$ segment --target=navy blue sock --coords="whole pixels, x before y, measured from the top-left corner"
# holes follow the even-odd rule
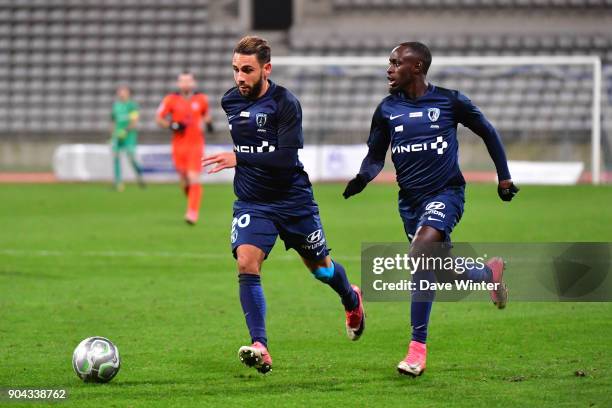
[[[475,282],[492,282],[492,272],[490,268],[486,264],[483,268],[479,268],[475,265],[471,268],[466,268],[465,272],[457,275],[462,279],[469,280]]]
[[[418,272],[413,276],[413,280],[416,284],[416,289],[412,292],[411,309],[411,318],[412,340],[422,343],[426,343],[429,318],[431,311],[433,302],[435,295],[435,291],[431,290],[420,290],[420,280],[426,280],[430,282],[436,282],[435,276],[433,272]]]
[[[266,305],[265,299],[259,275],[247,274],[239,274],[239,284],[240,300],[250,334],[252,342],[258,341],[267,347],[267,338],[265,325]]]
[[[358,296],[352,288],[347,278],[344,267],[339,263],[333,260],[331,266],[328,268],[319,268],[313,272],[314,276],[319,280],[327,284],[338,293],[344,306],[345,310],[353,310],[358,307],[359,303]]]

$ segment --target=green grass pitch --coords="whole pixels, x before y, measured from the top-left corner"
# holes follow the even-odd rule
[[[612,407],[612,305],[608,303],[511,303],[501,312],[488,303],[435,303],[430,326],[428,372],[418,379],[399,376],[394,367],[403,358],[409,337],[409,303],[367,303],[368,327],[360,342],[351,342],[345,337],[343,310],[334,292],[311,277],[295,252],[285,252],[280,241],[263,267],[264,290],[268,301],[268,327],[274,370],[265,377],[239,363],[236,350],[249,341],[239,302],[235,266],[228,247],[233,194],[230,186],[205,186],[202,223],[192,228],[182,222],[184,199],[176,185],[153,185],[142,191],[130,185],[125,193],[114,193],[101,184],[62,184],[54,185],[0,185],[0,387],[68,388],[69,399],[60,406],[90,407],[245,406],[325,406],[378,407],[499,406]],[[514,203],[501,203],[493,185],[469,185],[465,215],[453,235],[455,241],[498,242],[612,241],[612,190],[608,187],[524,187]],[[396,187],[372,184],[363,194],[346,201],[341,197],[342,184],[315,185],[315,193],[333,255],[345,265],[352,281],[358,281],[360,242],[405,240],[396,207]],[[81,383],[71,369],[71,353],[81,339],[95,335],[107,336],[121,349],[122,369],[111,383],[103,385]],[[575,376],[576,369],[586,372],[586,377]]]

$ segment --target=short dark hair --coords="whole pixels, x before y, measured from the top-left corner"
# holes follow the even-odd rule
[[[431,53],[429,49],[425,44],[418,42],[404,42],[400,44],[400,46],[408,48],[416,54],[417,54],[423,65],[423,73],[426,75],[431,64],[432,58]]]
[[[234,49],[234,53],[246,55],[256,55],[258,62],[262,65],[270,62],[271,56],[271,49],[268,43],[265,39],[255,36],[244,36],[238,43]]]

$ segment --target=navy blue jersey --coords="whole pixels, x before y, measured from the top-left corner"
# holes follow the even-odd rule
[[[234,183],[234,191],[239,200],[296,215],[317,211],[309,179],[297,154],[298,149],[303,148],[302,113],[300,104],[296,97],[286,89],[269,81],[269,88],[263,96],[255,100],[244,98],[235,87],[226,92],[222,99],[222,106],[227,115],[237,161]]]
[[[483,139],[496,166],[499,180],[510,179],[504,148],[497,132],[476,106],[465,96],[458,91],[441,88],[430,84],[425,94],[414,100],[407,98],[402,91],[389,95],[379,104],[373,116],[368,142],[369,152],[361,167],[360,173],[367,181],[371,181],[383,168],[387,149],[391,146],[391,155],[396,171],[397,181],[401,189],[402,198],[416,204],[429,195],[437,193],[447,187],[463,186],[465,182],[458,163],[457,124],[462,123]]]

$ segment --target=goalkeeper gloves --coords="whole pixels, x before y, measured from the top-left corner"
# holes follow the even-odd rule
[[[344,198],[346,199],[363,191],[367,184],[367,182],[363,176],[358,173],[355,178],[349,181],[343,193]]]
[[[174,121],[170,123],[169,128],[171,130],[175,132],[181,132],[185,130],[186,126],[185,124],[181,122]]]
[[[500,182],[498,186],[498,194],[502,201],[511,201],[515,195],[519,192],[519,188],[514,185],[511,181],[509,187],[502,187]]]

